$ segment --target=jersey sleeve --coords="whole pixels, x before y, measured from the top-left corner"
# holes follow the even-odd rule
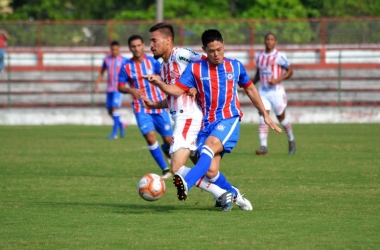
[[[252,81],[246,71],[242,63],[241,62],[236,60],[238,65],[238,74],[239,72],[238,79],[238,83],[240,87],[245,88],[249,87],[252,83]]]
[[[288,68],[290,66],[290,62],[289,61],[284,53],[279,53],[278,57],[277,58],[276,63],[283,68]]]
[[[129,77],[126,71],[126,64],[124,64],[120,71],[118,75],[118,84],[120,85],[124,85],[129,81]]]
[[[102,68],[103,69],[107,69],[107,61],[106,63],[107,59],[106,57],[103,61]]]
[[[186,67],[186,68],[179,79],[176,81],[176,85],[182,89],[186,91],[187,91],[191,88],[196,88],[196,83],[193,72],[192,71],[192,63]]]
[[[177,58],[176,59],[182,63],[188,63],[200,60],[205,58],[205,56],[200,53],[194,51],[188,48],[181,48],[177,54]]]

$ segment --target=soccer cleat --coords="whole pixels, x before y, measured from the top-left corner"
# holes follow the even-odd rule
[[[170,178],[172,174],[171,173],[169,169],[166,169],[162,171],[162,173],[161,178],[166,179]]]
[[[116,134],[110,134],[107,138],[111,140],[116,139],[118,139],[118,135]]]
[[[268,155],[268,152],[267,147],[263,146],[262,146],[257,150],[256,151],[256,155]]]
[[[295,155],[296,149],[296,144],[294,139],[293,141],[289,142],[289,154],[293,155],[294,153]]]
[[[126,123],[122,123],[122,125],[120,127],[120,138],[124,138],[126,133]]]
[[[181,175],[177,174],[174,174],[173,179],[173,184],[176,186],[177,190],[177,195],[178,199],[182,201],[182,200],[186,200],[188,192],[187,184]]]
[[[217,200],[216,199],[214,207],[222,207],[221,203]]]
[[[169,149],[166,150],[166,148],[165,150],[162,143],[161,148],[161,149],[165,155],[167,159],[168,164],[170,165],[171,163],[171,157],[169,153]]]
[[[242,210],[244,210],[249,211],[253,209],[252,205],[249,200],[243,197],[240,192],[239,189],[234,186],[232,186],[236,191],[238,196],[234,197],[235,204]]]
[[[218,201],[222,208],[222,212],[226,212],[231,211],[232,207],[233,197],[233,193],[231,191],[227,191],[218,198],[217,203]]]

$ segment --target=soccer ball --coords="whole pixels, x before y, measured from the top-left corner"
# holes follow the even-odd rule
[[[137,186],[140,197],[147,201],[155,201],[161,198],[164,194],[166,189],[164,180],[158,175],[157,174],[149,173],[150,174],[145,174],[139,181]]]

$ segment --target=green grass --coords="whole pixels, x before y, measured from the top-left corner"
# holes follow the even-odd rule
[[[160,201],[146,202],[139,197],[136,191],[137,182],[143,174],[159,170],[151,158],[137,127],[129,126],[127,138],[113,141],[106,140],[110,127],[62,126],[28,126],[0,127],[0,249],[378,249],[380,245],[380,124],[345,124],[325,125],[293,125],[297,141],[297,153],[293,156],[287,155],[286,136],[271,132],[269,138],[269,157],[257,156],[252,153],[258,146],[257,125],[242,125],[240,141],[232,154],[226,155],[222,162],[221,169],[232,183],[237,185],[254,206],[253,212],[241,211],[235,206],[230,213],[223,213],[214,207],[212,195],[193,188],[186,202],[178,202],[171,182],[167,180],[167,192]]]

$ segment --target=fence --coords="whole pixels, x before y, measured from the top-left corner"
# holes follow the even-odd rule
[[[261,44],[265,34],[270,31],[276,34],[282,45],[311,45],[321,47],[338,44],[359,45],[377,45],[380,40],[380,18],[357,18],[355,19],[319,19],[277,20],[238,19],[228,20],[213,20],[207,21],[201,20],[171,21],[175,29],[176,36],[175,41],[179,46],[188,46],[199,45],[201,33],[206,29],[215,28],[222,31],[227,44],[232,45],[251,45]],[[69,21],[65,22],[49,21],[28,21],[6,22],[2,21],[0,25],[0,29],[6,29],[10,35],[9,46],[14,47],[55,47],[80,46],[84,47],[93,46],[107,46],[110,41],[115,39],[125,43],[131,34],[141,34],[147,41],[149,37],[149,28],[154,25],[154,21]]]
[[[226,43],[226,56],[241,60],[253,78],[255,71],[254,55],[256,51],[263,49],[263,36],[270,31],[276,34],[280,50],[285,51],[295,70],[292,78],[284,82],[287,92],[290,106],[380,106],[380,76],[380,18],[362,18],[358,19],[317,19],[295,20],[255,20],[251,19],[206,21],[173,21],[176,35],[175,40],[177,45],[190,47],[196,50],[200,50],[200,35],[205,29],[217,28],[223,33]],[[129,36],[136,33],[141,35],[147,40],[149,36],[148,30],[155,22],[130,22],[98,21],[60,22],[35,21],[31,22],[0,22],[0,29],[6,29],[10,35],[9,44],[5,58],[6,72],[0,75],[0,108],[23,107],[95,107],[104,105],[104,94],[93,92],[93,85],[103,58],[108,51],[108,44],[110,40],[116,39],[125,44]],[[243,105],[249,105],[249,100],[241,94],[240,98]],[[122,53],[128,57],[131,56],[126,46],[122,46]],[[124,97],[124,106],[130,106],[130,95]],[[101,91],[105,91],[104,83]]]
[[[46,59],[45,64],[58,64],[57,68],[50,68],[43,70],[20,70],[12,71],[12,66],[8,66],[12,60],[11,56],[7,55],[8,70],[0,75],[0,107],[4,108],[19,107],[98,107],[104,105],[105,97],[105,81],[101,86],[99,94],[93,91],[94,83],[99,71],[102,62],[103,54],[84,54],[84,58],[73,57],[63,54],[65,61],[62,57],[56,58],[51,56]],[[373,55],[347,55],[341,50],[337,53],[331,53],[327,61],[327,67],[305,67],[305,64],[296,64],[302,62],[309,62],[316,61],[315,57],[303,57],[290,56],[290,61],[294,63],[294,74],[292,78],[283,82],[286,89],[290,106],[380,106],[380,51]],[[249,99],[241,94],[240,98],[242,105],[251,105]],[[131,96],[127,94],[124,98],[124,107],[130,107]],[[82,66],[67,66],[62,70],[64,62]],[[247,70],[253,79],[255,72],[254,68]],[[372,65],[358,63],[358,61],[373,61]],[[237,53],[234,57],[243,61],[248,58],[239,58],[242,54]],[[23,59],[19,57],[14,61],[19,63]],[[357,63],[346,63],[352,61]]]

